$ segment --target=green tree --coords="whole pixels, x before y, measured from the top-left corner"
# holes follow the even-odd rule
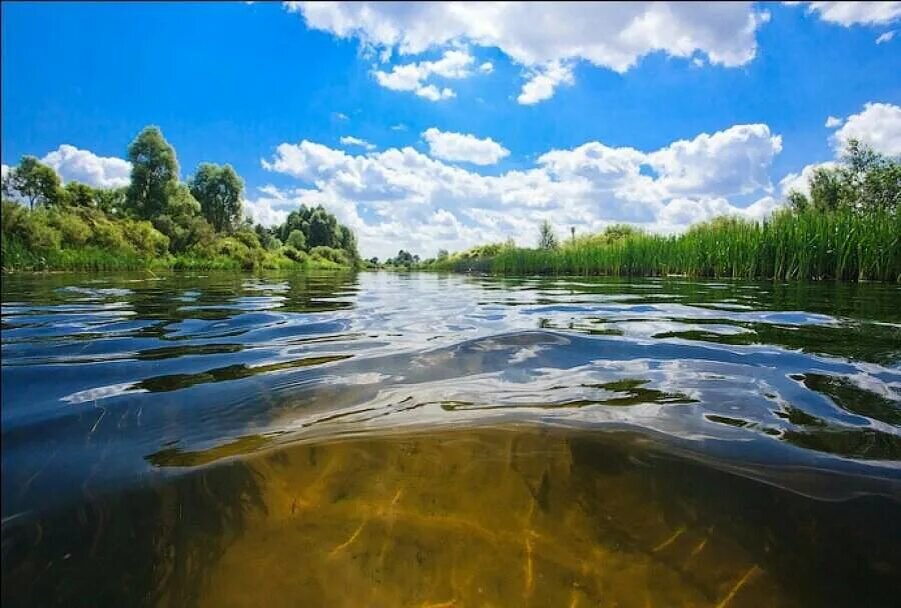
[[[11,169],[1,185],[5,196],[24,198],[29,203],[29,208],[33,210],[35,205],[51,206],[60,203],[63,197],[59,177],[55,171],[50,167],[41,163],[36,157],[27,155],[22,157],[18,166]]]
[[[203,215],[217,232],[231,231],[241,219],[241,205],[244,183],[230,165],[219,166],[211,163],[203,163],[198,168],[195,174],[189,182],[190,191],[200,204]]]
[[[558,248],[557,238],[554,232],[553,228],[548,220],[544,220],[540,226],[539,231],[539,248],[549,250]]]
[[[179,168],[174,148],[166,141],[158,127],[148,126],[143,129],[128,148],[128,160],[132,163],[131,182],[127,192],[127,206],[142,218],[152,219],[158,217],[166,209],[168,196],[178,181]]]
[[[324,246],[336,248],[340,247],[339,238],[337,231],[338,226],[336,218],[327,212],[322,206],[318,206],[312,212],[309,219],[308,243],[310,247]]]
[[[305,250],[307,241],[305,235],[300,229],[296,229],[291,231],[286,241],[286,245],[290,246],[298,250]]]
[[[821,167],[815,169],[809,181],[810,197],[813,207],[820,210],[833,210],[839,207],[845,198],[845,192],[842,171],[834,169]]]
[[[788,194],[786,199],[789,206],[792,210],[800,212],[804,211],[810,207],[810,203],[807,197],[802,193],[792,189]]]
[[[174,183],[169,185],[165,194],[166,205],[162,213],[156,216],[152,221],[155,228],[169,238],[170,247],[173,252],[182,252],[196,245],[207,245],[213,239],[213,229],[200,214],[200,204],[193,196],[188,188],[183,184]]]
[[[65,195],[65,201],[67,205],[77,207],[96,207],[96,191],[88,185],[73,181],[65,185],[64,189]]]

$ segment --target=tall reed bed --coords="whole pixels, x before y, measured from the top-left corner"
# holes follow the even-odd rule
[[[556,249],[501,248],[496,255],[475,257],[458,254],[435,263],[434,268],[461,271],[477,271],[506,274],[633,275],[652,276],[674,274],[703,277],[736,278],[768,278],[784,280],[821,279],[901,281],[901,213],[879,210],[861,213],[851,210],[825,211],[781,212],[762,222],[723,217],[693,227],[683,234],[671,236],[634,232],[616,235],[602,234],[569,242]]]

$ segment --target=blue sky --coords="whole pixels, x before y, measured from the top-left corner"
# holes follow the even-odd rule
[[[717,213],[735,211],[757,217],[772,210],[789,184],[802,188],[801,171],[836,158],[836,146],[853,135],[889,154],[901,154],[901,33],[901,3],[668,5],[534,5],[506,11],[481,4],[447,14],[448,6],[329,5],[134,3],[2,4],[2,163],[11,166],[25,153],[48,158],[64,178],[115,186],[126,176],[125,148],[142,126],[156,123],[176,149],[185,178],[199,162],[231,163],[247,182],[246,209],[259,221],[276,222],[297,204],[323,204],[357,230],[364,254],[385,256],[404,246],[422,254],[510,237],[525,245],[535,240],[534,225],[548,217],[561,229],[595,230],[615,221],[636,221],[653,230],[673,231]],[[370,147],[349,143],[341,137],[363,139]]]

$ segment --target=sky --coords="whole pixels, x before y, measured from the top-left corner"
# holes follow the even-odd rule
[[[423,256],[511,238],[525,247],[536,244],[539,223],[547,218],[560,234],[595,232],[613,223],[630,222],[652,231],[673,233],[723,212],[758,219],[778,208],[789,189],[803,190],[813,168],[835,162],[848,138],[859,138],[884,154],[901,155],[901,2],[719,3],[239,3],[2,3],[2,161],[5,171],[27,153],[54,167],[63,179],[110,187],[128,184],[127,145],[145,125],[158,125],[177,152],[183,180],[202,162],[230,163],[246,181],[244,211],[258,223],[278,224],[298,205],[322,205],[355,231],[363,256],[388,257],[403,248]]]

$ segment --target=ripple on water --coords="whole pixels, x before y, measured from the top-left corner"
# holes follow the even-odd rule
[[[848,562],[828,551],[833,566],[814,555],[830,543],[856,543],[863,538],[792,536],[774,514],[757,513],[772,499],[791,506],[794,524],[848,528],[858,508],[815,506],[875,500],[860,511],[901,522],[901,316],[898,286],[595,279],[496,278],[418,274],[314,275],[11,275],[3,280],[2,329],[4,547],[19,547],[3,569],[38,567],[43,551],[57,550],[111,514],[133,513],[122,530],[144,524],[150,562],[167,561],[150,547],[177,527],[163,515],[172,500],[197,507],[191,518],[210,517],[209,528],[187,538],[192,565],[178,564],[164,582],[150,575],[137,589],[178,589],[198,603],[219,604],[266,575],[290,603],[332,603],[337,588],[364,604],[444,602],[542,605],[613,600],[714,606],[742,587],[746,602],[797,605],[828,597],[829,582],[802,559],[829,569]],[[749,518],[748,527],[726,525],[714,513],[715,498],[652,488],[676,472],[755,497],[754,509],[723,499],[723,517]],[[875,545],[871,570],[856,570],[856,583],[875,603],[901,574],[898,559]],[[72,516],[80,524],[49,547],[29,536],[35,524],[66,530]],[[307,577],[300,594],[287,556],[296,554]],[[592,560],[612,565],[609,580],[584,574]],[[806,581],[794,592],[779,569],[788,567]],[[291,519],[312,509],[322,516],[295,529]],[[416,586],[403,576],[411,567],[422,573]],[[218,484],[205,499],[194,494],[209,483]],[[190,581],[191,568],[201,568],[201,586]],[[340,575],[360,586],[346,589],[336,583]],[[309,471],[299,465],[306,459],[321,460]],[[105,559],[117,556],[112,536]],[[800,544],[794,551],[778,535]]]

